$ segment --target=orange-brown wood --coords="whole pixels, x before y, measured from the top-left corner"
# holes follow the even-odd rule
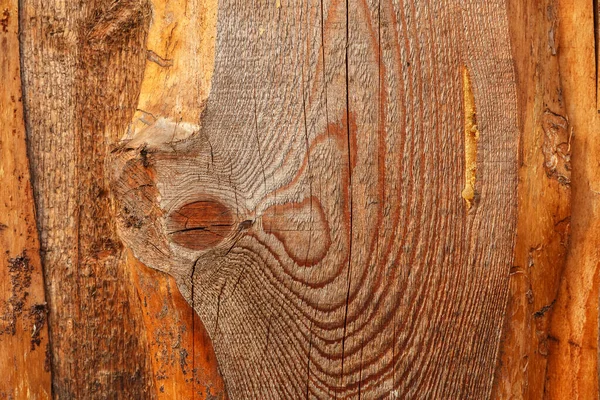
[[[56,398],[226,399],[227,395],[207,331],[211,332],[232,397],[437,397],[598,399],[598,306],[600,214],[600,120],[597,111],[599,53],[592,0],[432,1],[327,1],[247,3],[210,0],[93,0],[82,5],[62,0],[22,0],[21,30],[31,158],[49,301],[46,306],[25,143],[20,84],[17,1],[0,0],[0,250],[0,398],[50,398],[50,366]],[[517,119],[519,127],[519,196],[515,196]],[[490,383],[503,319],[504,325],[493,387]],[[112,169],[120,171],[118,183],[111,188]],[[512,253],[515,224],[518,238]],[[508,285],[508,308],[503,315]]]
[[[598,399],[598,294],[600,259],[599,247],[600,233],[600,143],[597,136],[600,131],[600,118],[596,105],[596,67],[593,2],[582,0],[560,0],[557,7],[558,29],[558,52],[561,79],[566,110],[573,131],[572,148],[572,209],[570,245],[550,323],[548,347],[548,371],[545,391],[551,399]]]
[[[31,164],[50,311],[52,380],[54,396],[61,399],[92,399],[205,398],[220,394],[219,385],[202,384],[204,376],[211,376],[202,365],[211,365],[216,372],[214,357],[201,362],[191,353],[207,344],[189,313],[190,307],[167,296],[165,300],[179,317],[167,321],[159,319],[148,325],[148,318],[158,318],[152,307],[169,285],[158,273],[141,279],[136,265],[126,262],[115,225],[116,213],[103,171],[113,144],[124,136],[133,115],[142,127],[161,110],[153,107],[159,99],[173,93],[184,93],[194,98],[194,104],[169,103],[176,126],[180,117],[199,117],[199,105],[208,94],[214,48],[214,26],[216,11],[212,1],[182,1],[96,0],[78,3],[61,0],[23,0],[21,14],[22,58]],[[160,355],[170,334],[175,334],[170,352],[181,334],[181,342],[173,369],[180,368],[179,374],[162,367]],[[131,215],[128,221],[135,226],[143,216]],[[194,86],[185,77],[186,72],[196,78]],[[142,287],[150,291],[142,296]],[[181,370],[180,357],[186,366]],[[154,329],[164,322],[163,329]]]
[[[39,250],[39,243],[34,214],[35,209],[30,179],[26,147],[19,56],[18,23],[18,0],[0,0],[0,200],[0,399],[23,400],[51,399],[47,314]]]
[[[507,1],[508,17],[519,104],[520,155],[519,170],[519,212],[515,253],[510,275],[510,291],[500,355],[493,394],[496,399],[512,398],[541,399],[545,389],[549,339],[548,326],[557,295],[560,277],[564,267],[569,240],[571,203],[571,171],[570,158],[571,130],[564,100],[558,54],[559,39],[558,30],[557,0]]]
[[[211,341],[199,317],[181,295],[172,277],[147,267],[135,259],[130,252],[127,252],[127,264],[130,269],[142,311],[148,346],[152,363],[154,384],[157,399],[199,399],[214,400],[227,398],[223,381],[220,375]]]
[[[507,1],[513,54],[517,78],[521,137],[518,235],[514,264],[511,273],[511,289],[499,362],[493,394],[495,398],[554,399],[598,399],[598,294],[600,255],[597,249],[600,236],[600,172],[600,147],[597,137],[600,125],[597,109],[597,50],[594,2],[577,0]]]

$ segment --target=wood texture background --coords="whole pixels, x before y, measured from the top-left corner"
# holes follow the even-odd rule
[[[35,218],[35,207],[30,181],[26,144],[19,57],[18,24],[18,6],[15,0],[0,0],[0,80],[2,87],[0,91],[0,399],[28,399],[37,400],[50,398],[50,365],[48,343],[47,306],[44,299],[44,288]]]
[[[212,381],[207,373],[199,383],[198,371],[215,370],[211,345],[206,342],[202,325],[194,320],[191,308],[183,308],[178,293],[171,290],[171,296],[163,295],[171,283],[167,278],[126,261],[121,242],[115,233],[115,216],[103,170],[106,154],[125,129],[134,112],[147,56],[145,45],[151,11],[149,3],[133,1],[99,1],[82,4],[57,0],[39,2],[35,0],[22,2],[21,19],[22,47],[29,150],[46,282],[46,295],[50,312],[51,351],[53,396],[60,399],[83,398],[209,398],[222,392],[222,381]]]
[[[596,87],[597,73],[595,40],[594,3],[575,0],[508,1],[512,48],[515,61],[522,135],[520,163],[518,237],[513,270],[511,274],[511,293],[494,393],[496,398],[553,399],[598,399],[598,267],[600,259],[597,251],[598,245],[598,146],[595,138],[600,127],[596,105]]]
[[[258,6],[222,0],[219,4],[212,85],[205,105],[192,93],[184,93],[185,82],[163,80],[152,101],[151,118],[142,128],[135,117],[124,142],[111,156],[121,237],[143,263],[174,276],[184,297],[192,304],[209,330],[230,398],[325,398],[376,397],[476,398],[489,396],[505,306],[515,237],[518,133],[515,83],[509,44],[506,11],[503,3],[413,2],[274,2]],[[469,209],[462,195],[469,160],[465,158],[465,117],[463,99],[474,97],[478,132],[475,195]],[[472,84],[463,83],[463,69],[468,69]],[[148,104],[143,88],[139,103]],[[187,117],[193,107],[203,112]]]
[[[519,97],[519,118],[521,137],[519,172],[519,217],[517,229],[518,238],[511,272],[510,297],[500,358],[495,399],[516,398],[541,399],[546,388],[547,360],[551,343],[549,336],[550,321],[569,244],[571,205],[571,153],[572,129],[565,105],[559,60],[558,1],[508,1],[509,21]]]
[[[597,360],[598,320],[598,172],[594,3],[581,0],[473,1],[274,1],[254,4],[226,0],[94,1],[81,5],[60,0],[23,0],[17,27],[17,2],[5,0],[0,10],[3,80],[0,149],[0,242],[11,256],[0,259],[1,326],[16,320],[14,334],[0,334],[0,351],[12,353],[11,359],[0,359],[0,398],[49,398],[51,366],[53,398],[490,398],[598,399]],[[15,275],[15,261],[25,250],[29,263],[16,263],[32,274],[24,309],[44,303],[19,95],[18,30],[21,34],[22,71],[29,158],[44,271],[50,340],[47,354],[45,326],[39,330],[40,347],[29,351],[36,321],[14,311],[13,283],[29,278]],[[474,198],[464,191],[472,167],[467,148],[476,145]],[[476,106],[474,115],[465,112],[471,94]],[[470,75],[470,88],[464,84],[463,71]]]

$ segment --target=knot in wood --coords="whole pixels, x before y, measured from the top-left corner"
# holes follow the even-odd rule
[[[203,199],[186,204],[170,214],[168,217],[166,226],[169,237],[174,243],[191,250],[204,250],[215,246],[228,236],[234,228],[234,219],[231,210],[219,201],[212,199]]]

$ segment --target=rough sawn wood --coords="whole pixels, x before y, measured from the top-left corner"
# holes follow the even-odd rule
[[[31,185],[27,154],[19,57],[18,18],[18,2],[14,0],[0,0],[0,294],[0,399],[15,399],[47,400],[51,398],[50,371],[47,313],[48,309],[44,296],[44,286],[35,217],[35,207]]]
[[[172,56],[150,47],[165,75],[145,75],[137,112],[123,141],[112,153],[108,172],[116,199],[120,237],[143,263],[172,275],[209,330],[230,398],[407,398],[486,398],[490,394],[506,300],[515,236],[518,137],[515,86],[504,1],[280,1],[253,3],[220,0],[218,4],[213,75],[204,73],[211,59],[190,57],[189,45],[172,48]],[[476,167],[466,155],[466,122],[477,136]],[[473,197],[463,199],[467,171],[475,171]],[[465,112],[464,99],[474,98],[475,116]],[[144,86],[149,76],[158,78],[156,86]],[[173,81],[167,71],[175,66],[178,76]],[[465,68],[471,84],[463,83]]]

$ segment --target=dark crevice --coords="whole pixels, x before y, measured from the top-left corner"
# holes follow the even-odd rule
[[[191,309],[192,315],[192,398],[194,398],[195,391],[194,387],[196,378],[195,355],[195,339],[196,335],[195,324],[195,317],[194,313],[196,313],[195,307],[194,278],[196,271],[196,267],[198,262],[201,258],[197,258],[192,267],[191,278],[191,301],[192,311]]]
[[[599,41],[599,35],[600,35],[598,23],[598,16],[599,18],[598,11],[599,13],[598,6],[598,0],[593,0],[593,18],[594,40],[595,62],[596,92],[596,107],[598,112],[600,113],[600,100],[598,97],[598,93],[599,89],[598,86],[599,78],[598,74],[599,70],[598,61],[600,56],[599,47],[598,49]]]
[[[310,381],[310,365],[313,339],[312,334],[312,321],[310,322],[309,335],[309,343],[307,367],[307,371],[306,390],[306,399],[308,400],[309,399]]]
[[[254,223],[254,221],[252,220],[244,220],[239,224],[238,229],[239,231],[246,230],[252,227]]]
[[[533,316],[536,318],[540,318],[544,316],[548,311],[550,311],[556,302],[556,297],[552,302],[544,306],[539,310],[535,312],[534,312]]]
[[[349,11],[348,0],[346,0],[346,35],[345,58],[346,97],[346,118],[347,140],[348,162],[348,171],[349,227],[348,269],[347,276],[347,291],[344,318],[344,323],[342,343],[341,374],[342,385],[344,381],[344,367],[345,347],[347,328],[347,322],[351,282],[352,249],[353,229],[352,177],[351,142],[349,91],[349,71],[348,64],[349,58],[348,54],[349,44]]]
[[[199,227],[185,228],[183,229],[170,232],[167,234],[173,234],[185,232],[194,231],[207,231],[208,229],[208,227],[200,226]]]
[[[231,227],[231,225],[212,225],[209,227],[207,226],[192,227],[174,231],[167,233],[170,235],[181,233],[196,231],[204,231],[223,237],[223,235],[219,234],[218,231],[211,230],[210,227],[215,227],[215,226],[224,227]]]
[[[327,88],[327,83],[325,63],[325,55],[324,32],[324,17],[323,0],[321,0],[320,7],[321,5],[321,36],[322,58],[323,66],[322,71],[323,77],[323,81],[325,96],[324,95],[325,105],[326,129],[329,137],[329,120],[328,111]]]

